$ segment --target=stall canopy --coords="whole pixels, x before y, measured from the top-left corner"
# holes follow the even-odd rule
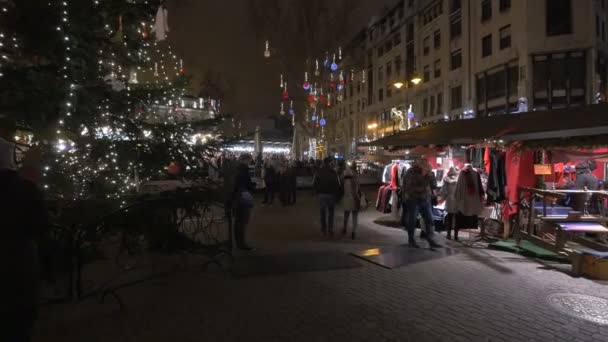
[[[371,142],[361,144],[361,146],[410,147],[421,145],[471,145],[490,140],[519,141],[550,141],[554,145],[565,140],[578,137],[608,137],[608,104],[594,105],[554,110],[530,112],[523,114],[512,114],[436,123],[420,127]]]

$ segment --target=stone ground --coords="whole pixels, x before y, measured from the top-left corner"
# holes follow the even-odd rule
[[[557,293],[582,294],[608,298],[608,283],[571,277],[545,264],[503,252],[454,245],[461,253],[445,258],[424,262],[390,270],[362,261],[360,268],[248,278],[234,278],[221,272],[184,271],[120,290],[126,308],[122,311],[112,298],[102,304],[95,300],[43,307],[34,341],[117,341],[423,341],[608,341],[608,326],[582,320],[557,311],[547,303],[547,296]],[[322,250],[337,250],[348,252],[374,247],[402,244],[407,238],[402,230],[377,226],[371,222],[380,215],[370,209],[362,214],[358,238],[354,242],[348,239],[329,241],[320,237],[315,199],[309,192],[299,192],[299,204],[294,207],[256,207],[251,228],[251,239],[257,247],[257,253]]]

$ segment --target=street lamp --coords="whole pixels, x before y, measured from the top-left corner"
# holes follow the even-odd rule
[[[411,82],[415,85],[417,85],[421,83],[422,82],[422,78],[417,74],[415,74],[412,79]]]
[[[400,89],[404,86],[404,83],[400,82],[395,82],[393,85],[395,88]]]

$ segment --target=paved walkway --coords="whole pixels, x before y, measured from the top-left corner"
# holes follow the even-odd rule
[[[548,304],[547,296],[558,293],[584,294],[608,298],[608,284],[585,279],[576,279],[542,264],[510,254],[483,249],[455,247],[461,250],[457,255],[389,270],[364,262],[361,268],[236,279],[219,272],[184,272],[121,290],[120,295],[125,299],[126,309],[121,312],[113,299],[101,304],[94,300],[64,305],[49,306],[43,309],[35,341],[114,341],[375,341],[608,341],[608,326],[582,320],[560,312]],[[371,222],[379,215],[370,209],[362,215],[358,240],[328,241],[320,237],[315,201],[311,194],[300,192],[298,206],[285,208],[276,205],[268,208],[257,207],[251,229],[252,240],[258,248],[257,253],[322,250],[339,250],[347,252],[373,247],[401,244],[407,239],[401,230],[376,226]]]

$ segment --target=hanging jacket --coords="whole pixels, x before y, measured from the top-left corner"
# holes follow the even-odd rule
[[[443,185],[441,189],[439,194],[445,201],[445,209],[447,213],[452,214],[457,213],[456,196],[456,190],[458,178],[456,174],[452,177],[446,176],[443,181]]]
[[[480,175],[475,169],[468,167],[460,172],[457,183],[455,192],[456,210],[464,216],[479,216],[483,209],[482,198],[483,200],[484,193]]]

